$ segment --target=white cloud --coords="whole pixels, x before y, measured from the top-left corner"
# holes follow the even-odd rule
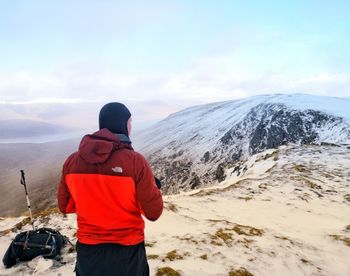
[[[342,74],[335,74],[325,73],[321,73],[315,75],[304,77],[299,78],[297,81],[298,84],[303,84],[322,83],[332,83],[345,84],[349,82],[350,82],[350,75]]]
[[[97,114],[102,105],[110,101],[118,101],[126,103],[133,112],[135,122],[143,122],[164,118],[169,114],[192,105],[220,101],[237,99],[259,94],[274,93],[293,93],[297,92],[333,96],[350,96],[350,75],[324,72],[307,75],[294,75],[269,73],[258,75],[237,74],[233,71],[221,70],[220,66],[213,67],[201,64],[185,72],[174,74],[133,74],[108,70],[89,64],[62,68],[52,73],[43,74],[24,72],[0,75],[0,102],[1,106],[0,119],[21,118],[39,119],[71,126],[92,127],[97,127]]]

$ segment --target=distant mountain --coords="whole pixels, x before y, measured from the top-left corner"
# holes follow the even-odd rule
[[[0,139],[14,139],[26,137],[36,137],[41,136],[54,135],[68,133],[77,131],[78,130],[58,125],[42,122],[30,120],[0,120],[0,128],[1,130],[0,135]]]
[[[342,98],[324,97],[301,94],[288,95],[278,94],[258,96],[240,100],[215,103],[192,107],[171,115],[134,138],[134,144],[137,149],[145,154],[155,172],[164,182],[164,192],[169,193],[175,193],[181,190],[187,190],[214,183],[225,179],[225,169],[234,166],[243,174],[245,168],[240,168],[240,164],[250,156],[256,153],[290,143],[299,144],[319,144],[323,143],[340,144],[350,144],[350,99]]]

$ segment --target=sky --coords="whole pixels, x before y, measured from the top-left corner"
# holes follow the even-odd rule
[[[237,99],[261,94],[282,93],[306,93],[327,96],[350,97],[350,1],[300,0],[289,1],[181,0],[116,1],[70,0],[50,1],[42,0],[0,1],[0,119],[25,118],[43,120],[57,123],[92,127],[96,125],[96,113],[104,103],[112,101],[124,102],[129,106],[136,122],[149,122],[163,118],[169,114],[189,106],[211,102]]]

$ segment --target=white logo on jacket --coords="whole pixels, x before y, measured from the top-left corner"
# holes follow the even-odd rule
[[[122,173],[123,171],[123,169],[122,168],[117,166],[117,167],[112,168],[112,171],[116,173]]]

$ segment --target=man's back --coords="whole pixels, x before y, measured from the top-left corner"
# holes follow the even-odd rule
[[[124,134],[116,134],[104,128],[91,135],[87,135],[82,139],[78,151],[69,156],[63,167],[62,175],[58,190],[58,203],[60,210],[64,213],[77,213],[78,229],[77,233],[78,243],[78,256],[77,269],[85,272],[80,275],[93,275],[91,263],[95,257],[86,253],[96,252],[103,248],[102,252],[106,252],[103,259],[110,258],[109,266],[113,266],[122,260],[127,256],[117,256],[124,253],[108,252],[105,248],[120,252],[131,250],[141,254],[133,254],[127,253],[128,256],[142,256],[141,261],[129,260],[129,262],[143,262],[147,264],[144,246],[144,222],[141,214],[153,221],[159,218],[163,209],[163,203],[161,194],[155,183],[155,179],[149,166],[143,156],[133,150],[128,136]],[[126,267],[119,267],[119,270],[107,275],[124,275],[116,273],[122,271],[131,271]],[[104,269],[106,265],[102,265],[100,270]]]
[[[162,199],[159,191],[155,184],[153,175],[143,157],[131,149],[130,144],[121,142],[119,137],[104,129],[92,135],[85,136],[80,144],[79,151],[71,155],[67,160],[64,165],[58,196],[59,206],[62,212],[76,212],[78,221],[78,238],[80,242],[88,244],[95,244],[107,242],[129,245],[140,243],[144,240],[144,222],[141,216],[142,211],[150,220],[155,220],[160,216],[162,209]],[[67,187],[71,197],[65,193]]]

